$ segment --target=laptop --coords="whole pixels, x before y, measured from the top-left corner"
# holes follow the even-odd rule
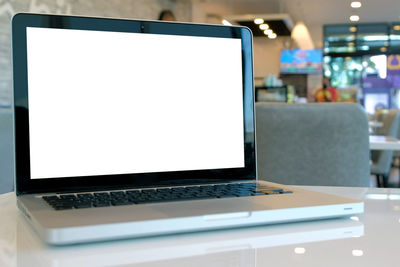
[[[16,14],[12,20],[12,36],[14,92],[15,168],[17,203],[21,212],[43,241],[50,244],[58,245],[189,232],[345,216],[363,212],[363,202],[257,180],[256,168],[252,39],[251,31],[244,27],[149,21],[34,14]]]

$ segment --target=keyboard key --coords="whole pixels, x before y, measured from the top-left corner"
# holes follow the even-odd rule
[[[74,202],[76,200],[74,199],[60,199],[56,201],[51,202],[53,203],[58,204],[69,204]]]
[[[171,192],[171,189],[169,188],[163,188],[155,190],[158,192],[156,193],[166,193]]]
[[[72,200],[76,199],[76,196],[75,195],[60,195],[60,199],[74,199]]]
[[[157,194],[155,193],[157,192],[156,189],[145,189],[140,191],[143,193]]]
[[[95,198],[91,201],[96,202],[108,202],[112,199],[109,197],[97,197],[99,198]]]
[[[90,202],[76,202],[75,201],[74,206],[76,209],[84,208],[88,208],[92,207],[92,203]]]
[[[90,193],[81,193],[76,195],[78,196],[76,197],[81,198],[93,198],[93,195]]]
[[[201,189],[204,190],[214,190],[215,189],[214,186],[202,186]]]
[[[110,196],[113,197],[123,197],[125,196],[125,192],[121,191],[112,191],[114,192],[110,192]]]
[[[137,190],[132,190],[124,192],[127,194],[125,195],[140,195],[141,193],[141,191]]]
[[[103,193],[95,193],[93,194],[95,198],[108,198],[110,197],[109,193],[105,192],[101,192]]]
[[[50,196],[43,196],[43,199],[46,200],[57,200],[60,198],[58,196],[54,195]]]
[[[93,206],[96,207],[106,207],[111,205],[109,201],[105,202],[93,202]]]

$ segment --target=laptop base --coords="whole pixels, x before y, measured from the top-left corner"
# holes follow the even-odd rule
[[[363,202],[336,196],[319,193],[262,181],[257,183],[264,186],[277,186],[287,190],[293,191],[293,194],[254,196],[237,198],[200,200],[108,207],[65,210],[54,210],[38,195],[26,195],[18,197],[18,206],[44,242],[55,245],[63,245],[79,243],[160,235],[179,233],[259,225],[347,216],[363,212]]]

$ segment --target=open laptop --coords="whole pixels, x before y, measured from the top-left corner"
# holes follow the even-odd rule
[[[28,14],[17,14],[12,21],[15,129],[16,192],[19,208],[42,239],[50,244],[66,244],[224,228],[343,216],[363,212],[363,202],[289,187],[257,180],[256,169],[252,42],[252,35],[249,29],[242,27],[50,15]]]

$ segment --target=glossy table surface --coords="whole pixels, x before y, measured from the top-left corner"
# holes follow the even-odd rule
[[[399,256],[400,224],[400,189],[353,188],[339,187],[301,187],[312,190],[340,195],[365,200],[365,213],[358,216],[335,219],[226,230],[117,241],[60,247],[49,247],[41,242],[17,210],[14,193],[0,194],[0,266],[53,266],[57,267],[68,266],[200,266],[366,266],[400,266]]]

